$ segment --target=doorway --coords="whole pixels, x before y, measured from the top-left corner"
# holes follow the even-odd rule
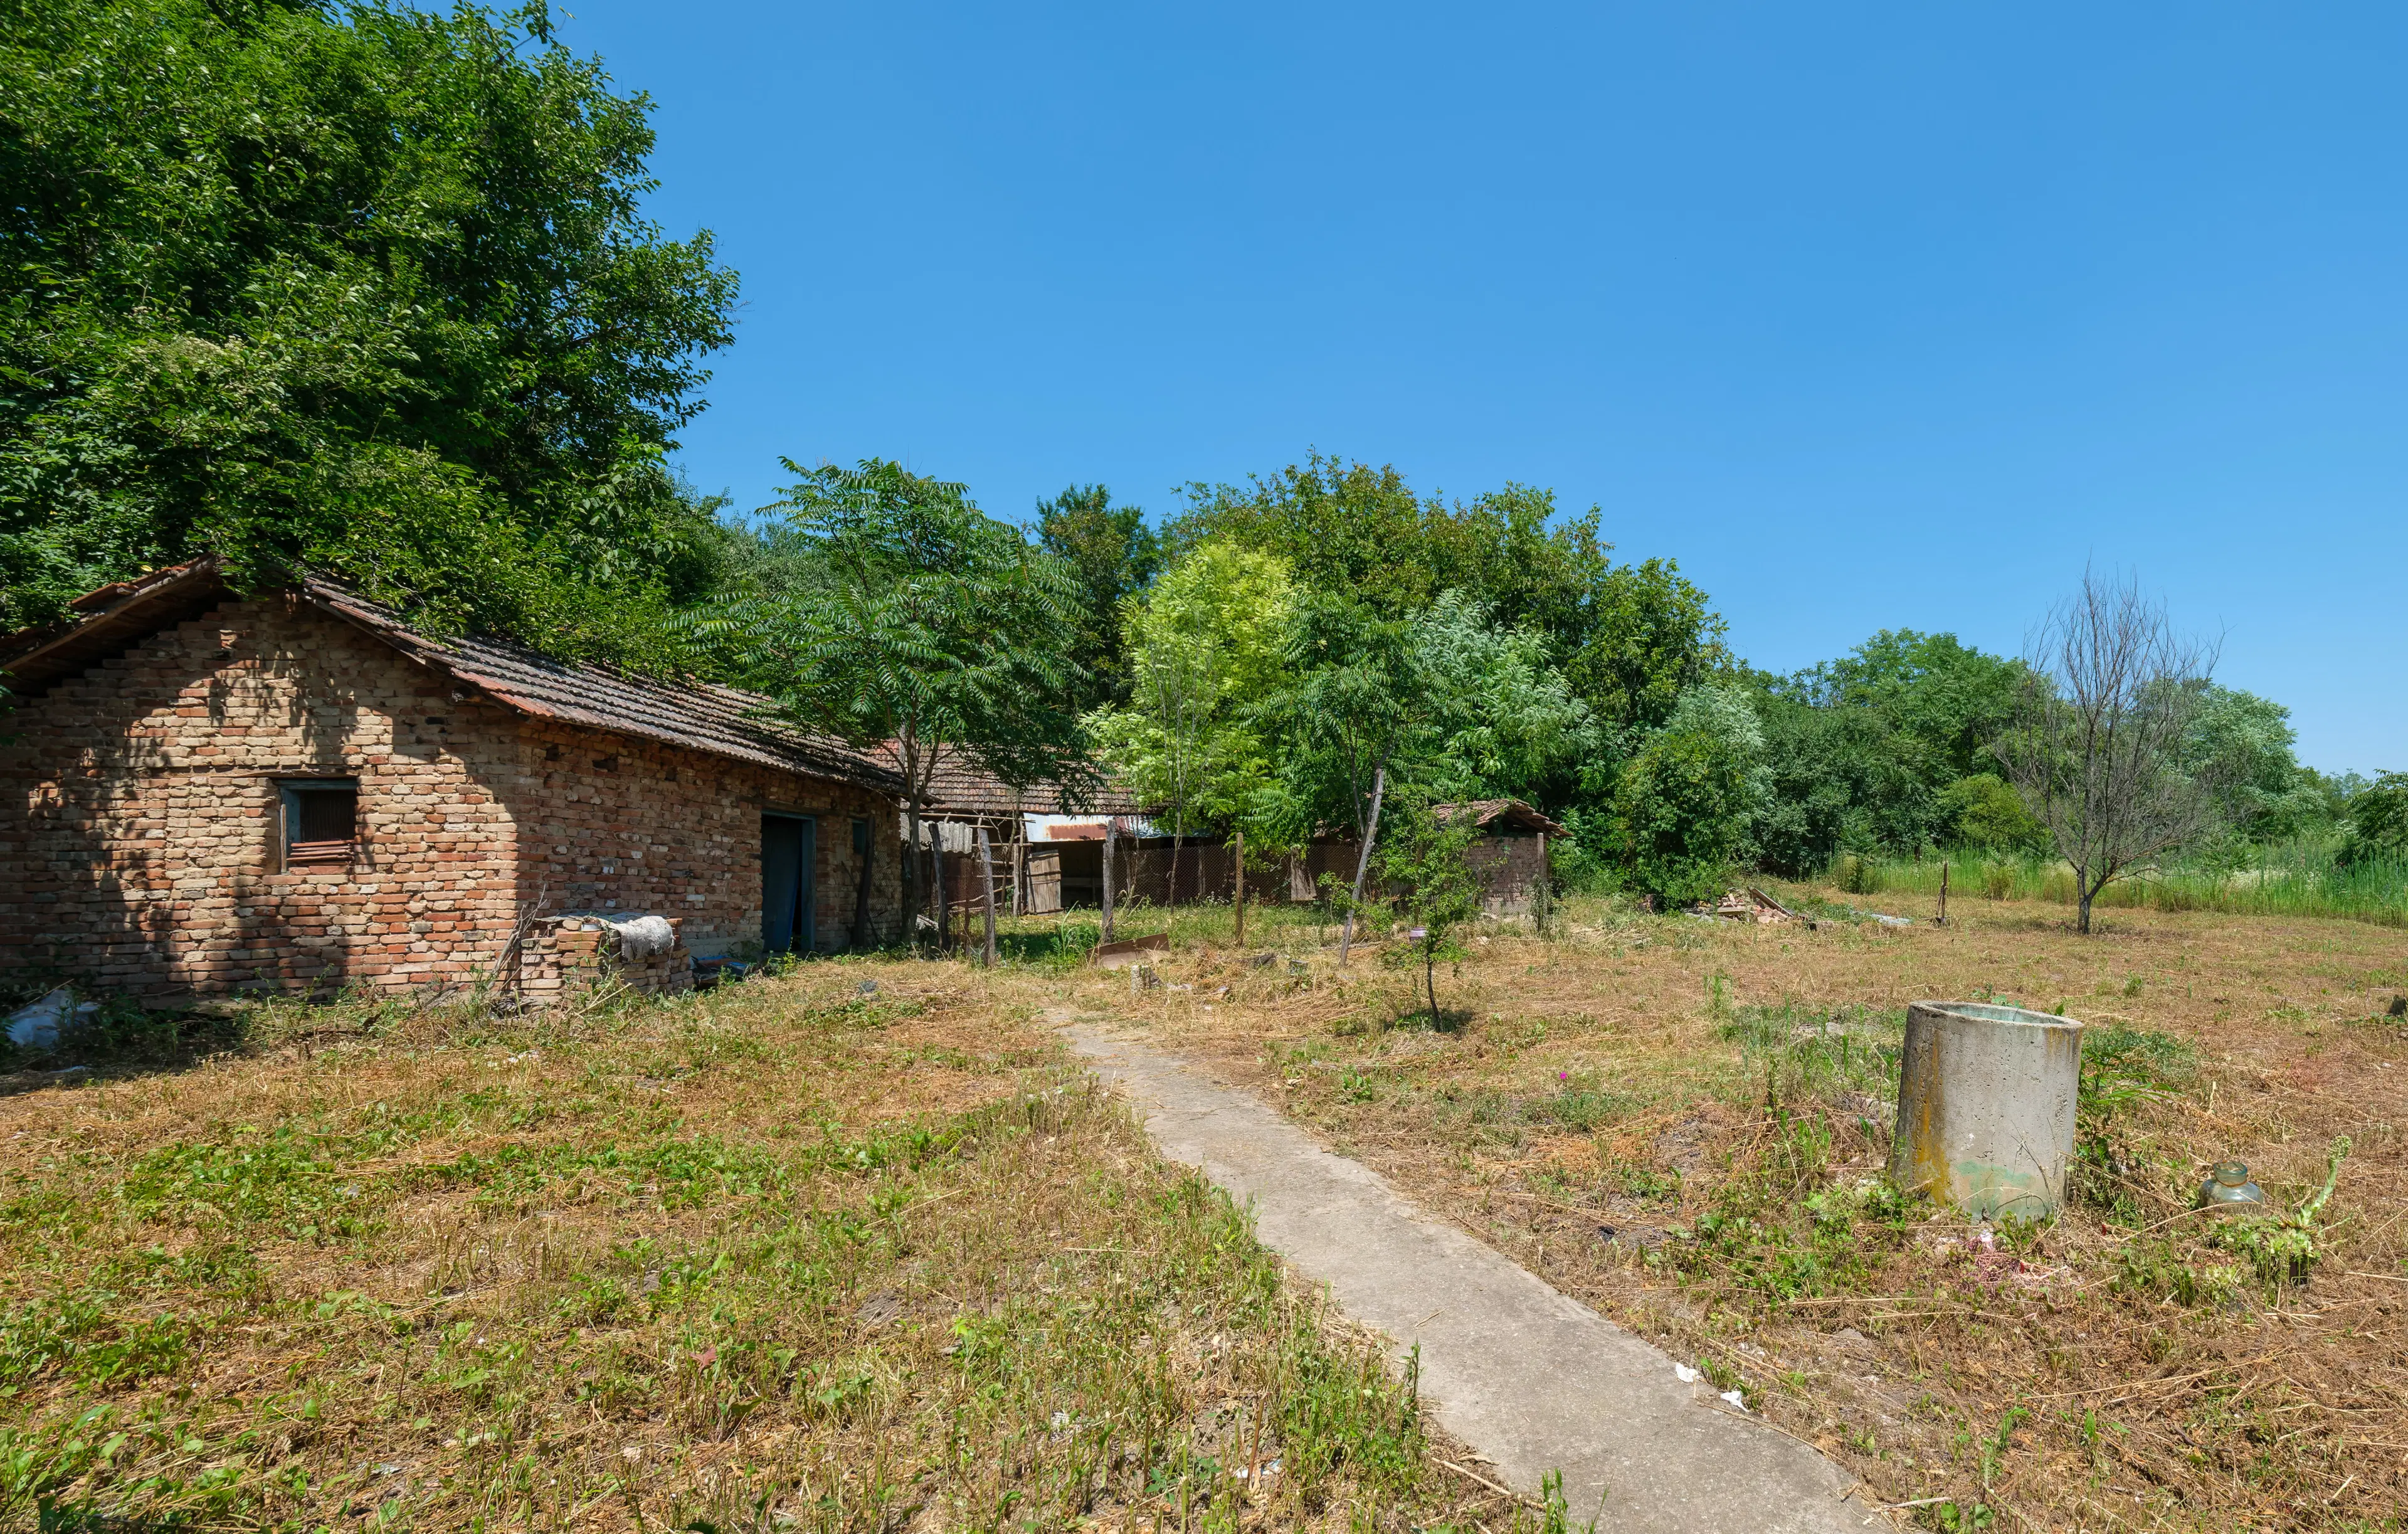
[[[767,812],[762,816],[762,865],[764,879],[763,948],[768,953],[810,953],[816,948],[815,908],[816,821],[810,817]]]

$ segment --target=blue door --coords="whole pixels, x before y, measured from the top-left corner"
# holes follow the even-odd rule
[[[814,906],[815,821],[808,817],[769,813],[762,817],[762,866],[764,877],[764,950],[770,953],[810,953],[815,947]]]

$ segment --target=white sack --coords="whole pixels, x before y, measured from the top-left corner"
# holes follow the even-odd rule
[[[616,935],[621,956],[631,959],[646,959],[666,952],[676,944],[676,933],[666,919],[657,915],[645,915],[611,921],[608,924]]]

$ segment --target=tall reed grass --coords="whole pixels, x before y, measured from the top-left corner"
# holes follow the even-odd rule
[[[2408,860],[2391,858],[2339,868],[2329,846],[2306,842],[2262,849],[2257,867],[2236,870],[2175,866],[2117,881],[2099,894],[2100,907],[2338,918],[2408,928]],[[1829,878],[1843,889],[1859,894],[1899,893],[1937,897],[1945,865],[1952,893],[1966,896],[2071,904],[2078,900],[2074,875],[2064,860],[2008,856],[1961,849],[1915,861],[1843,853],[1835,859]]]

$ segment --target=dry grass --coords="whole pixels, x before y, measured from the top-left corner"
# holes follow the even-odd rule
[[[1226,910],[1167,913],[1181,943],[1154,988],[1053,961],[1053,924],[1035,921],[1011,946],[1027,960],[986,977],[953,964],[828,964],[695,1004],[623,1007],[538,1023],[350,1009],[255,1016],[208,1062],[14,1079],[0,1128],[6,1281],[0,1489],[22,1522],[47,1498],[53,1527],[783,1528],[1531,1525],[1545,1520],[1440,1471],[1399,1391],[1288,1286],[1223,1200],[1161,1165],[1033,1021],[1047,1004],[1107,1011],[1221,1068],[1568,1291],[1664,1343],[1854,1468],[1899,1518],[1955,1528],[2395,1528],[2408,1479],[2408,1210],[2399,1123],[2408,1040],[2383,1010],[2408,979],[2396,934],[2356,924],[2119,911],[2084,940],[2053,910],[1956,898],[1954,927],[1739,928],[1576,902],[1551,940],[1499,925],[1441,992],[1460,1028],[1393,1028],[1414,1006],[1374,951],[1338,976],[1308,919],[1260,910],[1252,936],[1291,958],[1255,967],[1221,946]],[[1899,1206],[1879,1188],[1896,1011],[1914,996],[1992,995],[2071,1011],[2124,1056],[2086,1114],[2082,1202],[2047,1229],[2000,1231],[1985,1252],[1959,1220]],[[2183,1211],[2208,1161],[2238,1153],[2280,1200],[2307,1196],[2339,1136],[2352,1140],[2304,1283],[2270,1279]]]
[[[1553,941],[1497,925],[1440,997],[1464,1019],[1453,1032],[1390,1026],[1418,1009],[1375,956],[1340,977],[1317,954],[1302,977],[1194,948],[1163,966],[1166,985],[1131,998],[1122,979],[1086,981],[1089,1005],[1111,1004],[1166,1045],[1202,1055],[1555,1283],[1744,1390],[1772,1420],[1853,1466],[1877,1498],[1928,1527],[2072,1529],[2395,1528],[2408,1501],[2408,1165],[2401,1131],[2408,1031],[2383,1013],[2408,979],[2397,933],[2354,923],[2117,910],[2086,940],[2057,910],[1958,895],[1949,929],[1827,921],[1815,931],[1641,916],[1604,901],[1575,903]],[[2049,1227],[1980,1233],[1940,1211],[1904,1208],[1881,1186],[1898,1030],[1909,999],[1997,996],[2087,1019],[2093,1065],[2078,1202]],[[2286,1209],[2313,1195],[2342,1136],[2351,1141],[2304,1280],[2226,1244],[2187,1209],[2211,1162],[2238,1154]]]
[[[107,1064],[83,1076],[12,1075],[0,1111],[0,1525],[50,1528],[819,1529],[1430,1525],[1477,1516],[1500,1528],[1530,1516],[1434,1468],[1411,1395],[1287,1282],[1224,1197],[1165,1165],[1015,1001],[953,965],[840,963],[700,998],[520,1022],[393,1007],[262,1011],[219,1028],[209,1058]]]

